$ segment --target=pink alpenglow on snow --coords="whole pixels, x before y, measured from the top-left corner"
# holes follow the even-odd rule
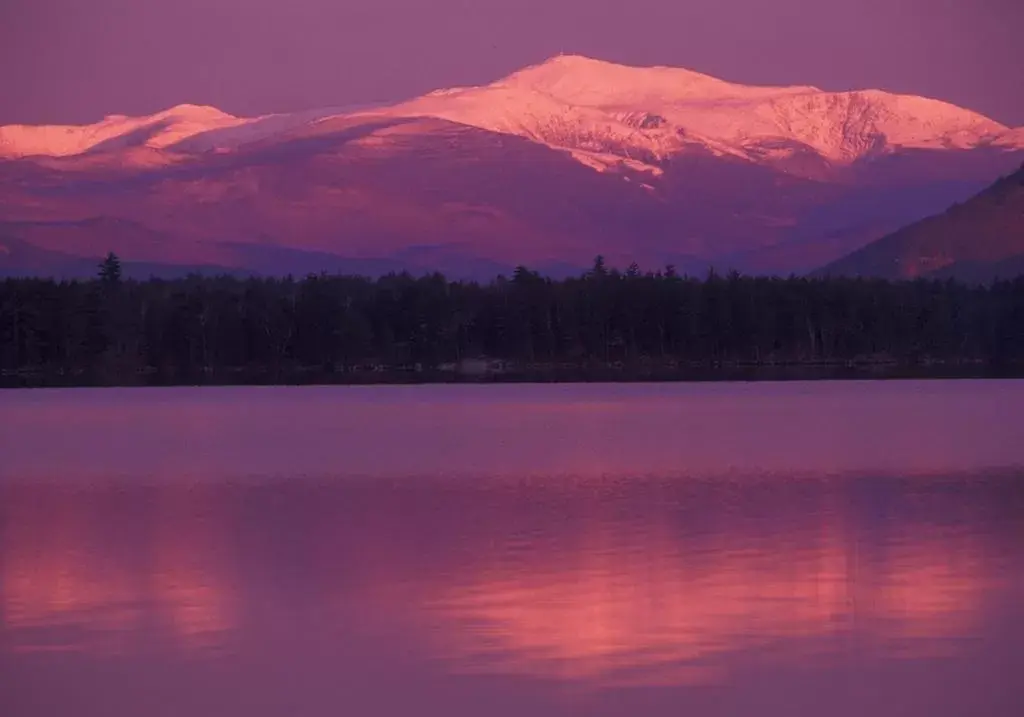
[[[486,84],[434,90],[401,103],[240,116],[206,106],[184,105],[143,117],[110,116],[89,126],[0,126],[0,273],[92,275],[96,259],[113,250],[126,261],[180,272],[192,267],[263,273],[434,271],[487,279],[523,263],[546,273],[579,271],[600,253],[613,265],[663,266],[670,263],[687,273],[704,273],[710,265],[754,273],[789,273],[815,270],[911,222],[966,199],[1019,165],[1024,155],[1024,131],[939,99],[869,89],[835,92],[804,84],[790,86],[739,84],[684,68],[629,66],[577,55],[557,55]]]
[[[830,93],[811,86],[773,87],[735,84],[685,69],[665,67],[631,67],[580,56],[558,56],[483,86],[436,90],[411,101],[346,114],[330,110],[240,118],[211,107],[181,105],[147,117],[109,116],[97,124],[78,126],[0,126],[0,157],[63,156],[138,146],[175,150],[226,149],[345,116],[434,117],[501,133],[518,135],[551,146],[569,149],[581,155],[604,154],[606,145],[633,146],[663,158],[696,143],[718,154],[749,155],[751,146],[765,140],[788,140],[810,148],[828,160],[845,163],[893,148],[971,148],[992,144],[1010,148],[1024,148],[1024,128],[1014,130],[980,114],[941,101],[874,90]]]

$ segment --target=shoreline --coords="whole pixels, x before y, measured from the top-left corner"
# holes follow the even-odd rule
[[[620,364],[563,365],[552,367],[527,369],[507,368],[497,371],[469,372],[433,369],[327,370],[317,367],[289,367],[276,370],[263,367],[224,369],[186,375],[159,371],[151,367],[130,372],[37,370],[6,371],[0,377],[0,389],[62,388],[226,386],[371,386],[376,385],[471,384],[662,383],[917,380],[993,380],[1024,379],[1024,364],[996,365],[978,362],[933,362],[928,364],[835,362],[818,362],[764,364],[726,363],[716,365]]]

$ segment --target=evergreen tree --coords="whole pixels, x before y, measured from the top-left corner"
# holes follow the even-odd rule
[[[99,272],[98,276],[102,284],[110,286],[119,284],[121,282],[122,274],[121,262],[115,253],[109,252],[104,260],[98,266]]]

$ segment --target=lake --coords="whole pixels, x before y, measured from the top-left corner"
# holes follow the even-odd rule
[[[1024,381],[852,382],[18,390],[0,392],[0,714],[18,717],[65,715],[108,717],[316,715],[642,715],[927,717],[1024,715]]]

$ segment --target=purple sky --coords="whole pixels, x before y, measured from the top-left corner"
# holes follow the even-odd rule
[[[483,83],[562,51],[633,64],[680,65],[742,83],[813,84],[829,89],[879,88],[938,97],[980,111],[1011,125],[1024,125],[1024,97],[1019,70],[1024,66],[1024,0],[0,0],[0,123],[92,122],[109,113],[145,114],[183,102],[212,105],[242,115],[395,100],[444,86]]]

